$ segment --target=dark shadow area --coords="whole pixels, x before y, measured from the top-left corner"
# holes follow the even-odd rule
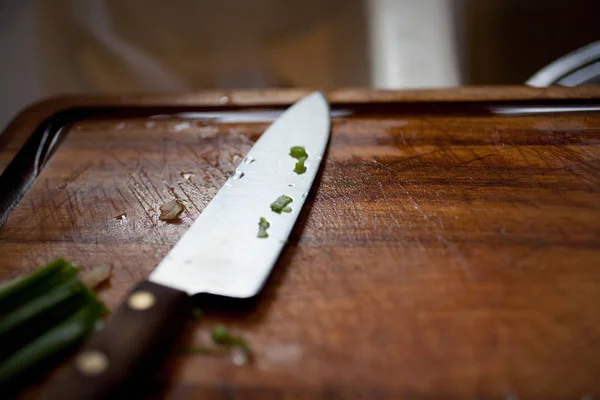
[[[536,72],[553,61],[577,49],[600,39],[600,24],[597,19],[600,14],[600,2],[596,0],[574,0],[570,1],[556,0],[463,0],[464,12],[462,19],[462,34],[465,43],[462,52],[465,61],[463,77],[466,85],[517,84],[523,83]]]

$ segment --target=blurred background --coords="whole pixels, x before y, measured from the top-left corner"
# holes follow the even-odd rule
[[[0,123],[2,127],[25,105],[48,96],[70,93],[108,93],[182,91],[223,88],[304,87],[324,88],[363,86],[387,88],[427,88],[465,85],[522,84],[537,71],[563,55],[600,39],[600,0],[218,0],[1,0],[0,8]]]

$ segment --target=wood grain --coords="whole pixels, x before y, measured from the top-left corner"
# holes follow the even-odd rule
[[[198,93],[172,94],[150,94],[111,96],[74,95],[52,98],[32,104],[15,117],[0,136],[0,173],[30,134],[41,122],[62,111],[77,108],[133,107],[144,109],[155,107],[166,109],[212,107],[225,108],[288,105],[311,92],[312,89],[265,89],[259,90],[209,91]],[[441,102],[446,103],[488,101],[504,101],[513,102],[524,101],[593,100],[598,98],[598,88],[594,86],[533,88],[525,86],[506,86],[486,87],[474,86],[448,89],[390,90],[382,90],[359,88],[338,89],[327,91],[327,96],[333,104],[377,104],[389,102],[413,102],[424,103]]]
[[[352,112],[334,120],[330,146],[321,174],[287,246],[260,299],[251,311],[208,313],[202,322],[192,322],[181,347],[207,340],[209,329],[219,322],[246,336],[256,351],[253,365],[237,367],[226,357],[174,355],[156,392],[158,398],[399,398],[572,399],[600,395],[600,174],[600,113],[596,111],[517,115],[494,115],[494,101],[506,106],[511,94],[495,88],[487,101],[483,91],[469,100],[458,90],[440,104],[440,93],[405,100],[403,92],[369,104],[378,93],[352,92],[333,109]],[[87,118],[86,119],[72,124],[54,156],[0,229],[0,279],[8,279],[61,255],[89,267],[103,262],[114,267],[111,282],[100,295],[113,309],[136,281],[144,279],[206,205],[269,122],[225,122],[214,119]],[[158,205],[176,196],[187,206],[179,224],[158,221]],[[558,90],[564,106],[600,104],[600,88],[587,88],[585,94]],[[525,88],[532,101],[522,92],[512,96],[522,106],[537,105],[551,92]],[[14,145],[33,123],[16,120],[8,144]],[[269,109],[287,95],[266,96],[256,102]],[[64,107],[50,102],[36,111],[40,115]],[[242,114],[248,109],[223,105]],[[173,97],[172,103],[189,101]]]

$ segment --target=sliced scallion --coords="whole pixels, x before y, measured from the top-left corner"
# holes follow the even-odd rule
[[[300,146],[292,146],[289,155],[294,158],[298,160],[295,165],[294,171],[298,174],[303,174],[307,169],[305,165],[305,162],[308,157],[304,147]]]
[[[104,308],[98,301],[92,301],[74,313],[64,321],[53,327],[34,340],[22,347],[0,365],[0,383],[4,383],[13,378],[15,378],[33,368],[37,366],[44,366],[48,367],[47,362],[54,356],[72,348],[94,330],[96,322],[103,312]]]
[[[293,200],[291,197],[284,194],[285,195],[282,195],[273,202],[270,206],[271,210],[275,212],[280,214],[288,205],[289,204],[293,202]]]
[[[6,314],[25,302],[42,295],[46,294],[50,289],[63,284],[71,280],[77,275],[81,268],[59,258],[40,268],[26,276],[15,279],[5,284],[0,287],[0,315]]]
[[[266,238],[269,236],[266,230],[270,227],[270,223],[263,217],[261,217],[259,221],[259,229],[257,237],[260,238]]]
[[[308,158],[308,154],[306,152],[304,147],[300,146],[292,146],[290,150],[290,156],[297,159],[306,159]]]

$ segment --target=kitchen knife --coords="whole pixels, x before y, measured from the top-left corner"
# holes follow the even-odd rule
[[[253,297],[260,291],[279,255],[290,233],[316,175],[328,142],[330,127],[330,114],[328,102],[322,93],[314,92],[296,103],[281,115],[261,136],[235,171],[201,214],[151,274],[148,280],[138,283],[102,329],[92,336],[76,356],[63,375],[50,385],[46,397],[50,399],[96,399],[111,398],[129,382],[134,371],[149,377],[144,369],[181,330],[190,310],[191,296],[202,293],[242,299]],[[295,171],[297,159],[290,156],[290,149],[295,146],[303,146],[308,156],[304,163],[306,171],[300,174]],[[276,213],[269,206],[282,195],[292,197],[291,212]],[[268,221],[267,237],[258,237],[261,217]]]

